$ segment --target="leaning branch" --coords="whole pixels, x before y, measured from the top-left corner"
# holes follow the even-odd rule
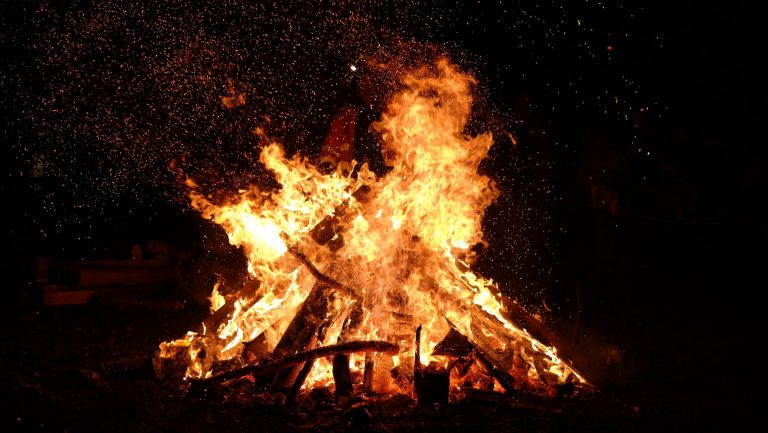
[[[350,341],[343,343],[320,347],[273,361],[267,361],[257,364],[247,366],[240,369],[227,372],[218,375],[203,379],[190,379],[190,383],[195,386],[221,383],[253,373],[257,373],[266,370],[270,370],[300,364],[313,359],[328,357],[340,354],[346,354],[362,352],[378,352],[393,355],[399,352],[399,346],[393,343],[382,341]]]

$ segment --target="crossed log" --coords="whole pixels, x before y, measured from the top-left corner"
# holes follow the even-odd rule
[[[317,342],[329,309],[327,299],[330,291],[338,291],[354,298],[359,298],[359,291],[323,273],[311,261],[297,246],[289,246],[286,255],[306,269],[316,279],[313,287],[278,342],[269,359],[206,379],[192,380],[195,385],[218,383],[257,372],[274,372],[273,390],[287,394],[289,398],[294,397],[307,377],[316,358],[330,356],[334,357],[333,365],[337,402],[351,396],[352,386],[349,370],[349,353],[366,352],[366,369],[364,375],[364,387],[370,391],[373,366],[371,353],[376,352],[391,354],[398,353],[399,348],[396,344],[380,341],[354,341],[317,348],[312,348]],[[344,243],[340,234],[349,216],[347,211],[351,202],[347,201],[338,207],[333,214],[325,218],[308,233],[318,247],[325,246],[332,251],[338,250]],[[563,348],[557,335],[515,302],[508,302],[503,313],[508,320],[528,332],[543,344],[559,347],[563,356]],[[462,336],[473,349],[475,360],[509,392],[513,390],[515,380],[508,374],[508,366],[492,356],[494,350],[484,346],[482,341]],[[482,310],[479,306],[472,304],[461,306],[471,314],[473,323],[486,329],[506,334],[506,331],[496,318]],[[227,319],[234,306],[234,299],[215,312],[207,322],[207,326],[213,328]],[[359,202],[366,203],[369,199],[370,188],[364,185],[351,196]],[[342,334],[347,333],[360,323],[349,319]],[[255,292],[259,284],[251,281],[243,290]],[[414,378],[418,381],[420,372],[416,370]],[[452,333],[458,331],[451,323]],[[415,370],[421,368],[416,360]],[[245,352],[251,347],[246,342]]]

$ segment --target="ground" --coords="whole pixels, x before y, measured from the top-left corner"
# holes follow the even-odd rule
[[[717,330],[718,320],[686,321],[687,326],[670,327],[666,313],[645,312],[658,319],[642,322],[652,327],[632,338],[645,355],[630,354],[625,367],[632,371],[601,387],[600,392],[592,397],[547,402],[475,400],[439,407],[419,407],[397,416],[380,419],[358,412],[339,414],[320,398],[306,400],[289,407],[248,398],[224,400],[219,394],[187,396],[176,386],[155,380],[149,361],[160,341],[180,336],[205,316],[206,310],[192,305],[182,311],[122,310],[101,305],[52,308],[32,308],[28,305],[16,305],[14,313],[5,316],[5,335],[1,351],[2,415],[3,431],[66,432],[111,432],[372,431],[471,431],[475,432],[628,431],[730,431],[747,422],[753,404],[743,390],[756,374],[743,369],[758,364],[735,358],[730,369],[716,370],[717,365],[727,366],[732,353],[747,355],[749,347],[736,351],[737,341]],[[684,317],[704,316],[682,310]]]
[[[0,427],[5,431],[60,432],[144,432],[341,431],[498,432],[737,431],[752,420],[761,390],[760,330],[756,324],[761,308],[755,294],[761,289],[764,233],[748,220],[712,223],[679,223],[628,217],[606,219],[570,217],[570,236],[561,243],[563,287],[579,286],[579,326],[575,329],[573,311],[562,308],[551,323],[589,359],[600,391],[591,397],[546,401],[477,398],[441,407],[421,406],[392,417],[371,417],[360,411],[340,415],[320,392],[290,407],[256,398],[247,391],[227,400],[217,391],[187,396],[175,383],[161,383],[154,376],[150,361],[160,341],[178,338],[201,322],[208,310],[190,301],[183,310],[169,311],[100,304],[72,307],[42,307],[33,295],[35,290],[10,291],[2,319],[4,334],[0,352]],[[608,360],[603,349],[607,345],[618,349]],[[553,300],[567,301],[568,293],[552,294]],[[612,226],[615,233],[605,238],[605,231]],[[596,220],[609,226],[595,229]]]
[[[514,404],[474,401],[441,407],[428,406],[409,411],[403,416],[377,420],[359,413],[343,415],[319,404],[311,408],[304,402],[290,408],[267,403],[224,401],[218,396],[186,396],[176,388],[155,380],[149,367],[126,366],[131,372],[126,375],[116,371],[105,373],[105,363],[117,360],[125,361],[149,359],[159,341],[183,334],[188,324],[200,318],[200,312],[167,313],[107,310],[100,308],[67,308],[43,311],[22,318],[4,347],[3,381],[5,385],[4,421],[21,431],[132,431],[215,431],[219,432],[252,431],[342,431],[346,430],[393,431],[502,431],[511,426],[523,431],[617,431],[640,425],[642,421],[634,402],[617,397],[614,392],[607,392],[583,401],[566,401],[537,404]]]

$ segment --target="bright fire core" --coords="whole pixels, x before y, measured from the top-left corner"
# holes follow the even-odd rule
[[[300,157],[287,158],[280,144],[272,142],[263,147],[260,159],[282,186],[275,191],[264,191],[254,187],[226,205],[211,204],[190,182],[192,206],[225,229],[232,244],[241,247],[247,256],[252,281],[229,294],[214,287],[211,315],[227,311],[214,328],[161,345],[161,355],[184,349],[189,358],[187,377],[201,378],[210,376],[221,362],[241,358],[253,341],[260,340],[261,350],[255,357],[270,357],[290,323],[319,282],[306,261],[346,289],[328,289],[321,329],[304,350],[351,340],[385,340],[399,345],[400,354],[375,356],[374,386],[378,392],[408,392],[409,384],[395,380],[390,372],[399,367],[413,369],[415,329],[421,324],[421,362],[446,365],[446,359],[431,355],[435,347],[453,328],[473,342],[495,352],[517,384],[528,388],[544,387],[546,383],[584,382],[583,378],[557,356],[555,348],[544,345],[507,319],[495,283],[472,272],[473,246],[484,241],[481,226],[484,210],[499,194],[492,179],[478,173],[478,167],[493,143],[491,133],[470,136],[464,132],[471,112],[473,78],[459,71],[445,59],[411,72],[402,77],[402,90],[391,99],[375,128],[381,137],[382,151],[391,170],[379,178],[364,165],[355,170],[343,167],[328,175]],[[332,384],[331,361],[318,358],[304,386]],[[352,369],[362,368],[362,357],[352,357]],[[326,227],[330,235],[319,237],[317,227]]]

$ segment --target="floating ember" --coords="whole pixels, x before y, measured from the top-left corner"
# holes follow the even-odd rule
[[[492,179],[477,172],[493,142],[491,134],[468,135],[464,132],[473,106],[470,88],[475,81],[444,59],[433,65],[415,70],[402,77],[402,90],[390,100],[380,121],[375,124],[390,171],[378,178],[365,164],[342,167],[328,174],[298,156],[287,158],[279,143],[271,142],[262,149],[260,160],[275,176],[281,187],[271,192],[254,187],[226,205],[213,204],[188,180],[193,207],[225,229],[232,244],[241,247],[247,256],[250,280],[237,289],[216,284],[211,297],[211,314],[199,332],[190,332],[182,339],[161,344],[157,367],[174,359],[186,365],[185,378],[191,381],[220,381],[270,370],[274,390],[293,394],[306,387],[335,386],[337,400],[352,396],[356,386],[370,393],[398,393],[427,396],[431,387],[453,392],[465,387],[551,394],[557,389],[590,387],[587,381],[559,356],[540,323],[515,303],[504,303],[494,282],[471,271],[477,245],[484,243],[481,227],[484,210],[499,194]],[[351,378],[362,378],[362,384],[354,384]]]

